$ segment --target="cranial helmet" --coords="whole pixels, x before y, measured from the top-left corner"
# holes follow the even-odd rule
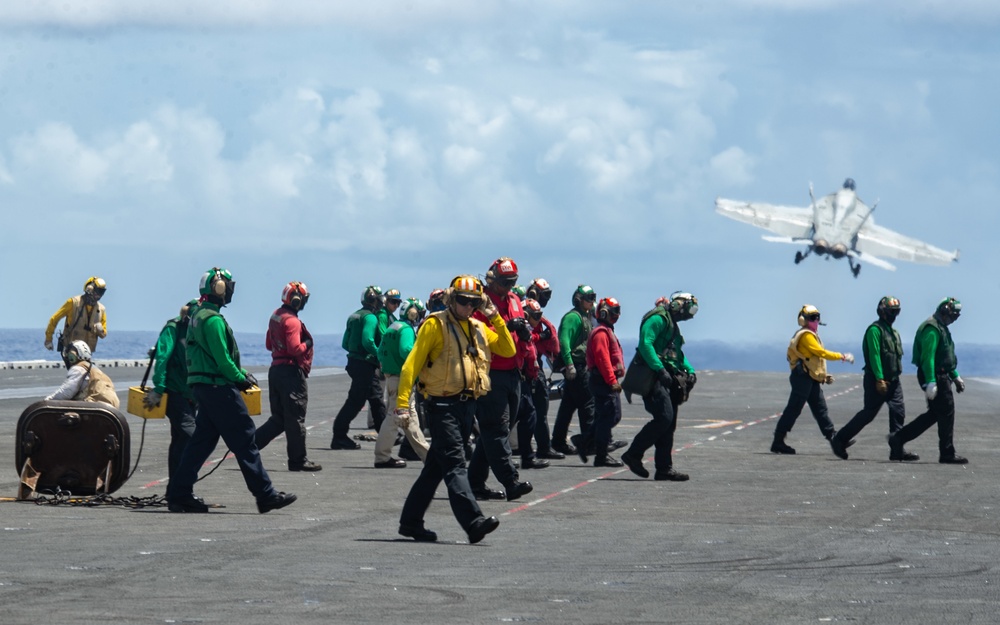
[[[844,181],[843,186],[843,188],[853,190],[855,190],[855,182],[852,178],[848,178]]]
[[[444,310],[446,307],[445,301],[446,291],[443,289],[434,289],[430,294],[427,300],[427,310],[430,312],[436,312]]]
[[[808,321],[815,321],[819,322],[820,318],[820,311],[815,306],[809,305],[804,305],[800,310],[797,319],[799,327],[805,327]]]
[[[656,299],[654,303],[654,307],[659,307],[661,306],[666,309],[669,308],[670,300],[670,296],[661,296]]]
[[[106,291],[106,282],[102,278],[95,276],[91,276],[85,283],[83,289],[84,294],[91,296],[95,299],[100,299]]]
[[[506,257],[499,258],[491,265],[486,274],[486,281],[487,285],[492,285],[496,284],[503,287],[510,288],[515,287],[518,277],[518,271],[516,263],[511,259]]]
[[[235,288],[235,283],[230,272],[224,268],[214,267],[202,275],[199,287],[199,293],[212,301],[213,298],[222,305],[229,304],[232,299]]]
[[[693,318],[698,311],[699,307],[697,298],[690,293],[677,291],[671,294],[668,309],[674,318],[680,320],[687,320]]]
[[[581,284],[574,291],[572,297],[572,303],[574,307],[578,307],[581,301],[589,301],[593,302],[597,300],[597,296],[593,289],[590,286]]]
[[[362,305],[366,306],[372,309],[377,310],[381,309],[384,305],[385,298],[380,287],[375,285],[369,285],[364,289],[361,300]]]
[[[541,318],[543,314],[542,308],[539,302],[531,298],[524,299],[523,307],[525,314],[533,320],[537,320]]]
[[[81,340],[77,340],[72,342],[65,350],[63,355],[68,367],[81,361],[92,361],[92,356],[91,351],[87,343]]]
[[[399,289],[390,289],[385,292],[385,301],[394,301],[398,303],[402,303],[402,298]]]
[[[299,310],[303,309],[309,300],[310,294],[306,285],[301,282],[294,281],[288,283],[283,289],[281,299],[283,304],[290,307],[294,310]]]
[[[597,319],[614,324],[620,316],[621,308],[617,299],[613,297],[607,297],[600,300],[597,305],[596,310],[596,315]]]
[[[945,297],[939,304],[936,310],[936,314],[943,320],[948,323],[950,323],[958,319],[961,314],[962,306],[960,301],[953,297]]]
[[[410,297],[401,306],[401,318],[413,324],[415,324],[423,318],[426,312],[426,308],[421,300]]]
[[[516,285],[512,287],[510,292],[516,296],[523,302],[526,297],[526,288],[522,285]]]
[[[891,323],[896,319],[901,309],[899,300],[897,298],[890,296],[885,296],[878,302],[877,311],[878,317]]]
[[[536,300],[543,309],[551,297],[551,288],[548,282],[542,278],[535,278],[527,288],[525,293],[526,297]]]
[[[446,297],[446,303],[449,305],[455,303],[455,298],[459,296],[482,299],[485,296],[482,282],[476,277],[469,275],[461,275],[455,277],[451,282]]]

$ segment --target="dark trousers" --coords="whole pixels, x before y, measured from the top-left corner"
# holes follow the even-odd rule
[[[168,484],[167,493],[168,500],[175,500],[191,496],[199,470],[217,446],[220,436],[234,455],[250,492],[258,499],[271,496],[275,492],[270,479],[263,466],[255,440],[255,428],[239,390],[233,385],[218,385],[196,384],[192,387],[198,405],[195,430],[184,451],[175,476]]]
[[[452,511],[462,528],[468,531],[474,521],[483,515],[470,487],[465,459],[465,442],[471,434],[476,407],[476,401],[430,397],[423,406],[431,433],[431,442],[429,452],[420,474],[409,491],[401,513],[400,524],[415,528],[424,528],[424,516],[441,481],[445,482]]]
[[[873,421],[884,404],[888,404],[889,412],[889,435],[893,434],[902,428],[905,418],[905,408],[901,384],[898,378],[888,384],[888,389],[886,395],[879,394],[876,389],[876,379],[866,368],[863,380],[864,402],[863,408],[846,424],[837,433],[837,439],[845,443],[851,440],[865,427]]]
[[[594,420],[592,425],[582,437],[581,444],[582,449],[586,450],[594,446],[596,458],[606,458],[613,427],[621,421],[621,402],[620,393],[613,390],[605,381],[597,371],[591,371],[588,382],[594,405]]]
[[[672,466],[672,450],[677,423],[677,416],[678,406],[671,396],[670,390],[656,380],[651,391],[643,397],[644,408],[652,417],[634,438],[627,452],[630,457],[643,458],[647,450],[651,447],[655,447],[654,461],[656,473],[667,473]]]
[[[268,373],[269,399],[271,414],[268,420],[257,429],[256,440],[259,449],[263,449],[276,437],[282,433],[286,435],[286,447],[289,466],[300,466],[307,460],[305,419],[308,401],[308,388],[306,376],[302,369],[295,365],[271,365]]]
[[[367,402],[372,413],[375,429],[379,430],[387,412],[384,397],[384,387],[380,369],[375,365],[360,359],[348,358],[346,370],[351,379],[351,384],[346,401],[335,418],[333,425],[333,438],[347,438],[351,423]]]
[[[532,448],[532,440],[535,436],[537,423],[537,415],[532,392],[532,384],[526,380],[520,380],[520,400],[516,414],[516,422],[518,446],[518,451],[523,461],[528,462],[534,460],[535,454]]]
[[[510,424],[511,420],[516,418],[520,397],[520,373],[515,370],[490,370],[491,391],[476,401],[476,418],[479,428],[479,433],[469,466],[469,480],[473,488],[484,488],[491,468],[499,483],[508,488],[518,481],[519,475],[512,462],[512,452],[509,444]]]
[[[550,402],[548,381],[542,376],[529,381],[532,397],[532,401],[536,417],[536,422],[534,438],[537,444],[538,453],[547,452],[551,449],[551,443],[550,432],[547,417]]]
[[[166,416],[170,423],[170,431],[171,437],[168,450],[168,478],[173,479],[186,446],[195,431],[195,406],[193,402],[185,398],[179,393],[170,393],[167,399]]]
[[[588,385],[589,375],[582,364],[576,366],[578,373],[575,379],[566,381],[564,386],[563,393],[553,427],[552,436],[552,444],[558,447],[566,444],[568,430],[574,411],[578,411],[578,416],[581,434],[585,435],[592,425],[594,420],[594,400]]]
[[[830,439],[836,432],[833,424],[828,415],[828,410],[821,384],[811,378],[800,364],[792,370],[789,378],[791,386],[791,393],[786,406],[776,426],[775,437],[783,437],[791,431],[804,406],[808,404],[813,416],[825,438]]]
[[[894,438],[904,445],[922,434],[933,424],[937,422],[940,458],[954,457],[956,453],[953,443],[953,434],[955,414],[954,397],[951,383],[945,374],[940,374],[937,379],[938,391],[935,399],[927,402],[928,410],[914,419],[895,434]],[[918,371],[918,380],[924,385],[922,373]]]

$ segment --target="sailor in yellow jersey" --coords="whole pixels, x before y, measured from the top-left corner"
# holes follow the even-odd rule
[[[784,438],[793,427],[796,420],[807,403],[825,438],[829,441],[837,432],[828,415],[828,411],[821,385],[833,383],[833,377],[827,373],[826,360],[838,360],[853,363],[855,358],[849,353],[841,353],[825,350],[817,332],[820,321],[820,311],[812,305],[805,305],[800,310],[798,316],[799,329],[792,338],[788,346],[787,357],[791,370],[790,377],[791,393],[787,404],[776,426],[771,452],[781,454],[796,454],[795,449],[786,444]]]
[[[425,413],[431,434],[430,450],[422,470],[407,496],[400,518],[399,533],[418,541],[431,542],[437,539],[436,533],[424,527],[424,516],[439,484],[444,479],[454,515],[468,535],[470,543],[476,543],[499,526],[499,521],[494,517],[485,518],[470,487],[465,456],[465,442],[470,435],[476,410],[476,399],[490,390],[490,365],[493,354],[510,358],[516,354],[514,341],[495,305],[484,295],[482,283],[476,277],[464,275],[454,278],[445,296],[446,309],[429,315],[419,329],[415,343],[402,368],[395,408],[395,415],[409,416],[409,399],[414,382],[419,378],[418,389],[425,398]],[[470,317],[477,308],[488,318],[493,327]]]

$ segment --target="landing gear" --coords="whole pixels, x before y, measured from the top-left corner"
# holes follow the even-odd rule
[[[811,250],[807,250],[804,255],[801,251],[797,251],[794,260],[795,264],[799,264],[810,254]]]
[[[858,263],[857,265],[850,257],[848,258],[851,271],[854,277],[857,278],[859,274],[862,266]]]

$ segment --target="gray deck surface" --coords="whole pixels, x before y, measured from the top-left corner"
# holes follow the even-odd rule
[[[693,476],[687,484],[641,480],[627,471],[585,466],[572,457],[541,471],[521,471],[536,489],[521,502],[484,502],[484,511],[501,519],[499,530],[472,546],[451,515],[443,485],[428,514],[426,526],[437,531],[441,542],[422,545],[396,535],[400,506],[419,469],[415,463],[401,470],[374,470],[371,442],[358,451],[329,451],[331,423],[345,396],[349,379],[338,370],[323,370],[310,379],[309,457],[325,467],[317,474],[287,472],[282,437],[262,452],[275,487],[298,494],[298,503],[260,516],[233,459],[195,487],[197,494],[222,507],[204,515],[170,514],[163,508],[89,508],[0,502],[0,598],[3,623],[552,623],[996,623],[1000,593],[997,486],[1000,482],[999,386],[971,378],[967,393],[957,396],[956,448],[972,462],[965,466],[938,465],[936,428],[907,446],[923,460],[905,464],[888,462],[886,410],[859,436],[847,462],[834,457],[807,410],[787,441],[800,451],[795,457],[768,453],[776,415],[788,397],[787,376],[780,373],[702,372],[690,402],[681,408],[674,465]],[[15,426],[23,408],[62,380],[63,371],[3,371],[0,380],[0,495],[16,493]],[[139,470],[115,495],[150,495],[164,492],[168,427],[166,421],[149,421]],[[848,375],[826,389],[832,420],[841,426],[861,407],[860,375]],[[630,439],[646,420],[641,405],[627,406],[615,438]],[[913,377],[905,380],[909,419],[924,411],[924,401]],[[120,391],[141,377],[140,369],[111,370]],[[139,447],[142,419],[130,416],[133,463]],[[363,413],[351,434],[365,432]]]

